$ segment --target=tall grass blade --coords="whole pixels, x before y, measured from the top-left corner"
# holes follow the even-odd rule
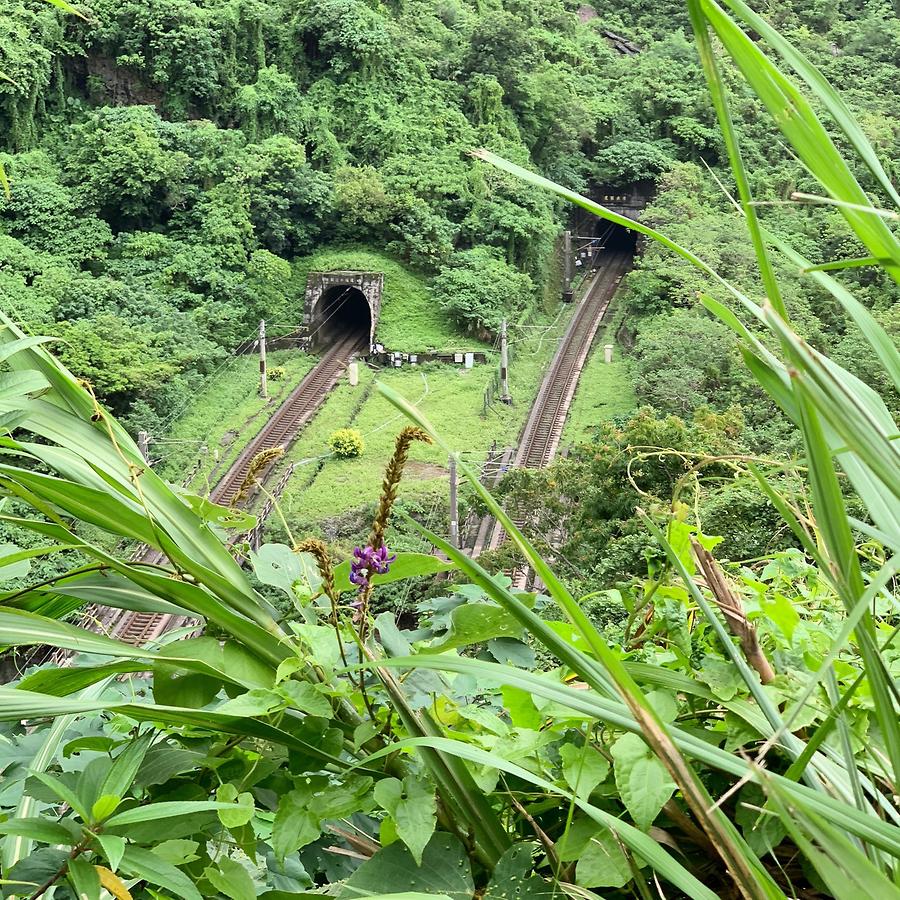
[[[766,294],[779,315],[787,321],[788,316],[753,203],[748,179],[730,112],[725,86],[714,54],[700,0],[687,0],[688,9],[701,61],[716,112],[749,233],[756,257]]]
[[[870,205],[868,198],[806,99],[787,77],[777,69],[754,42],[733,22],[713,0],[699,0],[704,15],[731,57],[802,161],[834,200],[866,207]],[[900,243],[880,217],[848,206],[841,206],[841,211],[850,226],[874,257],[885,261],[884,268],[895,280],[900,281]]]
[[[823,105],[887,196],[900,207],[900,196],[883,167],[874,149],[851,111],[841,96],[817,68],[767,21],[742,0],[722,0],[732,12],[746,23],[770,45],[806,83],[816,97]]]
[[[852,598],[858,598],[866,593],[862,572],[839,483],[831,462],[831,453],[825,440],[818,416],[802,378],[794,377],[794,388],[801,416],[801,427],[809,469],[809,480],[816,517],[830,561],[840,587],[839,591],[848,614],[853,612]],[[875,715],[882,733],[892,770],[890,777],[896,786],[900,773],[900,720],[895,702],[893,682],[875,640],[875,630],[871,615],[867,609],[861,616],[856,634],[873,697]]]

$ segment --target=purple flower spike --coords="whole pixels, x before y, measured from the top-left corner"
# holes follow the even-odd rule
[[[385,574],[389,571],[391,563],[396,560],[396,554],[389,555],[387,548],[383,545],[376,550],[369,546],[362,548],[358,547],[354,548],[351,564],[350,582],[362,588],[369,586],[371,576],[375,574]]]

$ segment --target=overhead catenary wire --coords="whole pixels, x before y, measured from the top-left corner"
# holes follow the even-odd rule
[[[243,355],[240,351],[258,332],[254,326],[253,331],[246,335],[215,370],[204,377],[204,382],[201,388],[194,394],[188,397],[182,405],[159,422],[157,427],[162,431],[169,425],[212,386],[216,377]]]

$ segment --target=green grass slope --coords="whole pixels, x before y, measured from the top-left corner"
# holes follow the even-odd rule
[[[263,400],[258,394],[259,372],[258,357],[253,354],[236,357],[223,371],[215,375],[187,409],[174,423],[166,439],[151,447],[151,456],[160,461],[157,468],[164,477],[174,481],[182,481],[200,458],[201,462],[190,487],[200,493],[206,493],[265,423],[268,417],[314,365],[316,357],[294,350],[271,351],[268,355],[269,368],[281,367],[286,371],[283,379],[269,381],[269,400]],[[207,453],[201,453],[201,445],[207,446]]]
[[[375,378],[394,388],[418,406],[454,447],[467,451],[468,460],[478,463],[495,440],[500,447],[516,444],[568,311],[545,330],[530,328],[518,344],[510,372],[510,387],[515,403],[509,407],[496,403],[482,416],[484,390],[493,373],[493,365],[477,366],[471,370],[440,364],[360,372],[360,385],[352,388],[345,379],[335,389],[289,453],[290,461],[301,463],[291,479],[282,502],[283,513],[299,538],[317,527],[320,522],[378,499],[383,471],[393,449],[396,433],[409,422],[371,388]],[[446,496],[448,485],[445,453],[435,447],[415,443],[400,494],[432,494]],[[358,459],[331,458],[326,440],[335,429],[353,426],[363,434],[366,449]],[[309,480],[320,462],[324,463],[310,485]]]
[[[390,256],[364,247],[327,248],[294,262],[294,285],[301,303],[305,292],[307,276],[310,272],[347,271],[381,272],[385,275],[381,313],[375,338],[388,349],[416,353],[470,349],[480,346],[473,338],[462,336],[451,320],[432,299],[427,278],[415,273]]]

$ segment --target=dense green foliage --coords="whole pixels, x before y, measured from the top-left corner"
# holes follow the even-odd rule
[[[670,498],[675,479],[703,459],[720,456],[745,458],[737,467],[702,463],[689,492],[703,526],[726,537],[721,550],[731,559],[748,559],[796,544],[793,534],[772,525],[777,514],[745,467],[754,458],[788,460],[801,451],[790,423],[744,367],[734,334],[703,306],[704,295],[727,301],[729,293],[662,246],[649,241],[621,292],[616,353],[624,355],[638,405],[646,406],[632,422],[626,409],[610,422],[599,405],[592,442],[547,473],[511,473],[503,492],[522,509],[540,509],[529,534],[537,543],[546,540],[560,521],[571,521],[559,558],[570,560],[584,590],[607,589],[631,575],[645,576],[647,536],[633,509],[637,503]],[[655,176],[657,194],[640,219],[689,249],[752,298],[761,299],[764,289],[745,227],[726,194],[736,192],[720,135],[709,127],[709,107],[696,65],[696,51],[681,35],[688,22],[684,9],[636,3],[594,4],[603,26],[626,35],[644,49],[639,56],[628,57],[629,74],[615,98],[628,97],[637,107],[635,152],[643,158],[668,153],[666,164],[622,177]],[[853,84],[846,97],[891,174],[900,155],[900,138],[890,122],[900,97],[890,78],[898,59],[885,49],[900,33],[900,21],[889,6],[823,8],[798,2],[773,12],[773,22],[839,86]],[[762,102],[725,62],[723,72],[734,100],[732,116],[763,223],[815,264],[867,255],[837,207],[791,204],[791,192],[819,193],[814,177],[772,135]],[[777,257],[774,264],[792,324],[809,342],[881,392],[893,413],[900,409],[900,400],[832,296],[790,261]],[[885,273],[866,266],[840,275],[895,343],[900,341],[900,291]],[[643,457],[629,470],[634,458],[658,449],[678,451],[682,456],[669,458],[672,476],[659,482],[649,477],[653,462]],[[605,497],[598,508],[580,505],[588,497]],[[869,173],[861,172],[861,181],[870,192],[876,187]],[[597,394],[587,379],[578,390]],[[495,565],[509,562],[503,552]]]
[[[189,0],[145,4],[108,0],[91,4],[86,22],[34,2],[17,2],[7,12],[0,47],[5,82],[0,83],[0,133],[5,136],[11,196],[0,204],[0,275],[8,309],[26,325],[60,335],[63,356],[115,410],[154,432],[252,330],[256,318],[294,324],[303,289],[285,264],[324,244],[372,244],[428,275],[437,273],[440,302],[466,331],[495,330],[498,304],[511,320],[528,310],[547,279],[558,218],[547,196],[502,173],[479,169],[466,153],[485,145],[579,190],[595,183],[622,183],[669,172],[678,161],[717,163],[721,150],[682,13],[673,10],[648,20],[641,6],[597,6],[599,17],[582,24],[562,0],[492,7],[427,0],[375,6],[356,0],[320,0],[295,16],[292,4],[233,0],[225,5]],[[836,73],[871,42],[872,83],[888,85],[890,20],[868,15],[855,33],[842,18],[830,17],[824,38],[801,11],[785,22],[815,51],[834,43],[842,52],[832,63]],[[693,167],[683,191],[707,218],[689,212],[678,220],[711,242],[734,240],[731,225],[709,227],[723,207],[700,196]],[[802,172],[776,159],[758,126],[749,125],[753,159],[765,157],[768,188],[778,194],[802,182]],[[662,287],[650,266],[634,294],[646,309],[688,302],[675,275]],[[889,89],[866,107],[865,126],[889,156],[893,149],[888,117],[894,95]],[[479,266],[497,270],[496,297],[466,285],[466,273]],[[637,57],[617,54],[602,32],[620,28],[643,49]],[[386,319],[385,344],[416,339]],[[741,109],[748,124],[759,120],[753,99],[745,97]],[[90,333],[109,336],[101,347]]]
[[[560,4],[508,1],[501,7],[321,0],[301,7],[98,2],[99,24],[65,24],[41,7],[20,6],[0,32],[15,80],[2,82],[16,174],[37,166],[32,188],[70,191],[42,207],[59,222],[24,227],[38,200],[6,218],[9,294],[32,322],[67,335],[62,351],[91,381],[73,376],[43,345],[0,312],[0,525],[41,544],[0,545],[0,647],[51,647],[68,653],[0,688],[0,884],[4,898],[285,900],[307,896],[404,900],[545,900],[560,897],[786,900],[900,897],[900,720],[897,587],[900,514],[896,284],[900,284],[899,196],[857,122],[815,70],[741,0],[687,0],[687,10],[618,6],[585,25]],[[290,489],[276,505],[283,541],[251,544],[252,513],[211,503],[204,488],[163,480],[98,394],[138,418],[152,409],[153,385],[188,386],[208,348],[189,343],[206,316],[237,329],[232,311],[271,315],[312,264],[379,258],[361,249],[314,249],[333,232],[348,247],[339,197],[381,241],[404,221],[429,226],[403,233],[391,251],[431,273],[447,314],[489,334],[500,300],[471,278],[477,268],[506,285],[545,285],[554,193],[614,222],[616,215],[490,151],[477,164],[455,152],[465,124],[563,180],[659,176],[660,196],[636,229],[652,241],[611,324],[630,357],[604,379],[613,391],[627,373],[643,409],[627,417],[600,403],[593,440],[547,471],[514,471],[505,482],[506,512],[445,434],[479,458],[471,428],[427,382],[437,364],[334,393],[343,412],[302,435],[321,444],[338,424],[364,432],[366,457],[336,460],[327,484],[341,540],[366,535],[342,563],[291,508]],[[521,590],[428,529],[440,504],[397,503],[402,481],[427,477],[449,455],[469,493],[506,529],[505,568],[524,563],[540,580],[541,594]],[[897,154],[878,106],[891,91],[889,10],[776,12],[779,27],[813,52],[824,35],[841,56],[871,54],[864,125]],[[263,412],[247,357],[214,390],[245,431]],[[108,606],[189,623],[136,646],[106,631]],[[198,403],[185,434],[225,445],[224,422]],[[426,284],[395,264],[393,286],[414,320]],[[840,137],[835,145],[805,97],[765,53],[786,57]],[[601,30],[613,24],[646,45],[638,56],[615,57]],[[690,159],[704,148],[737,199],[730,206]],[[439,427],[389,385],[420,378]],[[507,190],[503,231],[465,234]],[[618,70],[635,76],[607,96],[574,90]],[[833,201],[824,211],[783,203],[796,184]],[[439,168],[398,166],[423,147],[451,153]],[[196,127],[215,137],[210,155],[193,155],[180,140]],[[170,305],[165,324],[140,305],[146,289]],[[195,361],[158,351],[156,341],[191,346]],[[309,361],[294,352],[277,361],[296,376]],[[61,65],[74,46],[88,51],[82,68]],[[841,81],[857,71],[847,59],[829,73]],[[385,462],[380,494],[367,458]],[[366,104],[371,85],[395,105]],[[572,131],[582,121],[604,122],[594,135]],[[273,456],[252,463],[242,491]],[[518,296],[503,307],[510,317],[526,311]],[[625,134],[615,110],[633,113]],[[600,76],[575,51],[593,53]]]

